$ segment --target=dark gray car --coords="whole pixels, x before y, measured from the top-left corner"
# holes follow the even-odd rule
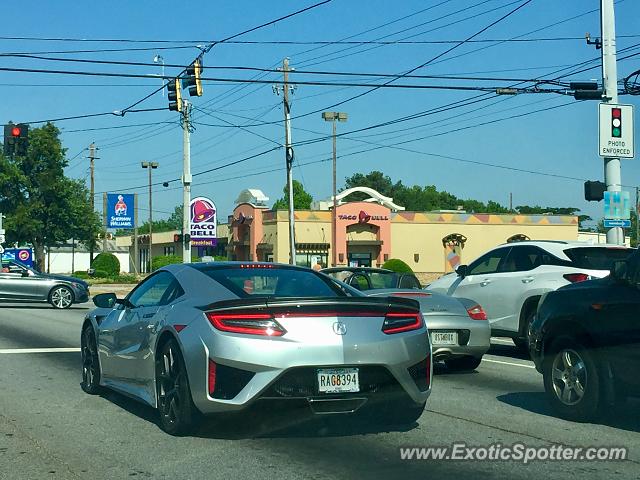
[[[0,301],[11,301],[48,302],[55,308],[63,309],[68,308],[74,303],[81,303],[89,301],[89,286],[84,280],[66,276],[46,274],[40,272],[14,260],[2,260],[2,267],[0,271]]]

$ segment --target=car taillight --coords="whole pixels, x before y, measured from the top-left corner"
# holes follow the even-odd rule
[[[381,330],[386,334],[392,334],[410,331],[420,329],[423,325],[423,320],[422,315],[419,311],[418,313],[387,313]]]
[[[590,279],[591,279],[590,275],[583,273],[573,273],[571,274],[567,274],[563,275],[563,278],[572,283],[576,283],[586,281]]]
[[[214,395],[216,384],[216,364],[213,360],[209,359],[208,368],[208,387],[209,395],[212,396]]]
[[[467,312],[470,318],[476,320],[487,320],[487,316],[486,313],[480,305],[477,304],[467,309]]]
[[[225,332],[246,334],[268,336],[283,336],[287,331],[275,320],[271,314],[232,314],[209,312],[206,316],[214,328]]]

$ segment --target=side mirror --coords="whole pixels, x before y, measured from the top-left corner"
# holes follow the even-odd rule
[[[102,293],[104,294],[99,294],[93,297],[93,302],[97,307],[102,308],[112,308],[116,305],[117,301],[117,296],[113,293]]]
[[[610,273],[612,277],[618,280],[625,280],[627,272],[627,262],[623,260],[619,260],[614,262],[612,267]]]
[[[466,276],[468,272],[468,265],[462,264],[460,265],[458,265],[455,270],[458,276],[462,277],[462,278],[466,277]]]
[[[21,272],[21,276],[23,277],[27,277],[31,275],[30,274],[28,270],[22,270]]]

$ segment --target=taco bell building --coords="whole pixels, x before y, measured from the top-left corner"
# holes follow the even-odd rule
[[[578,218],[573,216],[537,215],[498,215],[457,211],[409,212],[389,198],[369,188],[354,188],[338,194],[336,245],[332,245],[332,199],[315,203],[310,210],[295,211],[296,264],[307,266],[330,267],[334,248],[338,265],[366,266],[380,266],[391,257],[401,259],[426,279],[450,271],[459,264],[470,262],[491,248],[506,242],[528,239],[537,240],[567,240],[574,241],[578,239]],[[268,198],[259,190],[250,189],[242,192],[236,201],[236,206],[228,221],[227,255],[231,260],[289,262],[288,212],[284,210],[274,211],[267,207]],[[348,197],[357,191],[370,197],[364,201],[348,201]]]

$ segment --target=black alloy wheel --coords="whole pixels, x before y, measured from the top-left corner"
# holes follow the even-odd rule
[[[193,403],[184,360],[176,341],[172,339],[167,342],[159,349],[156,359],[156,380],[157,402],[160,419],[160,425],[163,430],[171,435],[179,436],[189,434],[194,429],[197,413],[196,408]]]
[[[81,336],[82,377],[81,387],[86,393],[94,395],[99,394],[101,390],[100,383],[100,369],[95,335],[91,325],[87,325],[83,330]]]

